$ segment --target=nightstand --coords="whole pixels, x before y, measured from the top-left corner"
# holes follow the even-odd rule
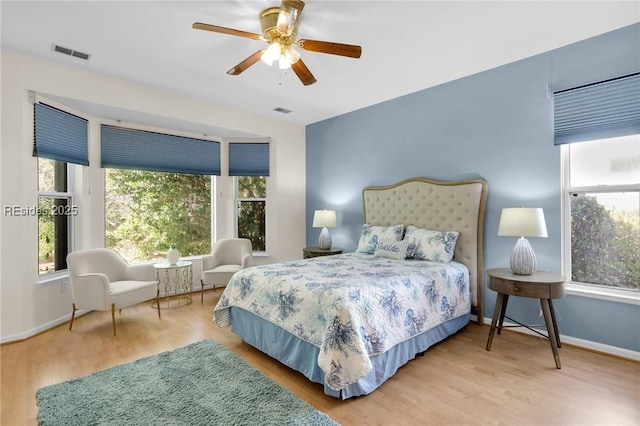
[[[565,277],[559,274],[543,271],[537,271],[532,275],[516,275],[508,268],[486,270],[489,277],[488,287],[498,293],[489,333],[486,350],[490,351],[497,324],[498,334],[500,334],[505,317],[518,325],[510,327],[524,327],[549,339],[557,368],[561,369],[561,365],[558,350],[561,346],[558,328],[552,300],[564,297],[566,293],[565,284]],[[548,335],[546,336],[539,331],[510,318],[505,315],[509,296],[518,296],[539,299],[543,314]]]
[[[331,255],[340,254],[343,252],[343,249],[338,247],[333,247],[329,249],[321,249],[318,247],[307,247],[303,249],[303,257],[304,259],[322,256],[327,256]]]

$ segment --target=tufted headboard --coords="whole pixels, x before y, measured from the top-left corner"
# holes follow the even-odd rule
[[[412,178],[387,186],[367,187],[363,189],[364,220],[367,224],[385,226],[400,224],[407,226],[411,225],[421,228],[440,231],[459,231],[459,235],[454,254],[454,260],[464,264],[469,270],[472,299],[472,313],[476,315],[479,324],[483,323],[482,291],[483,287],[483,241],[484,219],[488,185],[484,178],[458,181],[440,181],[424,178]]]

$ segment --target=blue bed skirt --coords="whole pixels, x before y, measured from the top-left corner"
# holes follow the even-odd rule
[[[470,321],[470,313],[450,320],[397,345],[385,353],[371,357],[373,368],[367,376],[339,391],[333,390],[324,383],[325,374],[319,367],[317,363],[319,348],[298,338],[281,328],[241,308],[231,307],[231,321],[232,331],[246,342],[291,368],[300,372],[313,382],[323,384],[325,394],[338,398],[346,399],[357,396],[369,394],[397,372],[400,367],[431,346],[462,329]]]

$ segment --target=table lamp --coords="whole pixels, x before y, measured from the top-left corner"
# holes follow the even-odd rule
[[[547,232],[546,225],[542,208],[506,208],[502,209],[498,233],[499,236],[513,236],[520,237],[515,244],[510,260],[511,269],[514,274],[523,275],[531,275],[536,271],[537,261],[533,248],[525,237],[548,237]]]
[[[312,227],[317,228],[323,228],[319,236],[319,249],[330,249],[332,243],[330,234],[327,228],[331,227],[335,227],[337,222],[336,217],[336,212],[332,210],[316,210],[314,213],[314,217]]]

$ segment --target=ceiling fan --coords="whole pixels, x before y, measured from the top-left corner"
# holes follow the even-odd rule
[[[253,39],[266,41],[269,45],[266,49],[259,50],[229,70],[226,74],[233,75],[238,75],[260,60],[270,65],[278,59],[279,68],[284,70],[291,68],[305,86],[312,84],[317,81],[293,46],[295,45],[305,50],[354,58],[359,58],[362,50],[360,46],[316,40],[301,39],[296,41],[300,17],[305,4],[299,0],[283,0],[280,7],[273,7],[263,10],[259,15],[262,31],[262,35],[254,33],[198,22],[191,26],[196,29],[209,31]]]

